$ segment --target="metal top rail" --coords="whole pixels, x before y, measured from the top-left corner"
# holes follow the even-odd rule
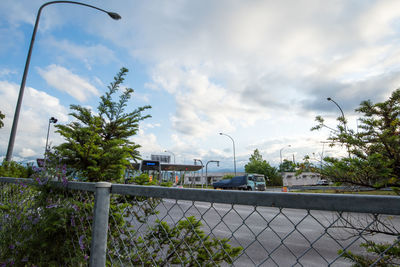
[[[375,213],[393,215],[400,215],[400,196],[361,195],[345,194],[328,194],[306,193],[268,192],[258,192],[219,190],[192,189],[172,188],[153,186],[145,186],[118,184],[112,184],[111,193],[116,194],[150,197],[194,201],[218,203],[272,207],[298,209],[335,211],[365,213]],[[74,190],[95,191],[95,187],[96,183],[72,182],[68,182],[67,188]],[[5,178],[0,177],[0,182],[13,183],[33,183],[33,179]],[[62,182],[52,182],[58,186],[62,186]]]

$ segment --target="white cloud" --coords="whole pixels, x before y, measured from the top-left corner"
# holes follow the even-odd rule
[[[308,134],[315,115],[323,112],[332,117],[337,116],[336,107],[325,102],[328,95],[340,103],[349,119],[353,118],[355,108],[364,99],[380,100],[399,85],[398,74],[400,70],[400,49],[398,45],[400,8],[398,0],[378,1],[316,1],[312,0],[282,1],[171,1],[161,2],[152,0],[141,2],[127,0],[113,1],[100,0],[101,7],[121,13],[123,19],[117,22],[103,17],[95,12],[82,16],[78,16],[87,10],[71,7],[76,13],[64,12],[65,7],[53,7],[45,10],[41,31],[50,29],[50,22],[55,21],[55,27],[73,21],[79,28],[84,18],[85,30],[94,35],[101,35],[125,50],[113,50],[86,40],[83,46],[79,41],[58,40],[48,37],[41,42],[58,47],[71,58],[85,64],[88,69],[99,63],[113,63],[119,55],[132,55],[121,60],[136,62],[148,72],[151,80],[141,79],[145,87],[151,90],[164,90],[163,95],[173,97],[175,110],[168,111],[170,121],[163,121],[162,125],[170,133],[169,123],[173,129],[169,146],[182,154],[191,150],[203,156],[224,155],[226,146],[216,142],[202,146],[220,131],[232,133],[244,144],[259,144],[261,140],[286,140],[299,150],[318,143],[299,144]],[[92,95],[98,95],[97,89],[87,80],[58,65],[52,65],[39,71],[50,85],[84,102]],[[10,0],[0,3],[0,12],[15,25],[24,22],[32,23],[34,18],[31,11],[37,8],[39,2],[26,1],[26,6]],[[161,129],[147,125],[140,134],[140,143],[155,151],[162,147],[154,134]],[[238,156],[244,159],[253,151],[246,145],[238,146]],[[275,161],[282,143],[269,143],[271,154]],[[144,94],[137,97],[157,107],[156,98]],[[102,83],[95,79],[94,84],[100,87]],[[2,11],[2,5],[8,8]]]
[[[42,43],[52,47],[51,50],[57,51],[58,55],[61,50],[62,56],[76,59],[83,62],[88,70],[92,70],[92,65],[101,63],[103,65],[117,60],[113,51],[107,47],[101,44],[81,45],[71,42],[67,40],[57,40],[51,36],[49,39],[43,41]]]
[[[68,112],[66,108],[60,104],[59,99],[30,87],[26,87],[21,109],[14,148],[13,155],[24,157],[28,157],[39,156],[43,154],[46,138],[49,117],[56,117],[60,123],[66,123],[68,120]],[[0,140],[2,140],[0,147],[1,154],[5,154],[7,147],[18,93],[19,85],[5,81],[0,81],[0,101],[1,111],[7,116],[4,120],[4,128],[0,129]],[[52,125],[49,141],[54,144],[60,143],[61,139],[58,135],[54,134],[54,128]]]
[[[0,69],[0,77],[8,76],[12,74],[16,74],[17,72],[15,70],[5,69]]]
[[[143,125],[142,129],[152,128],[156,128],[161,126],[161,124],[159,123],[147,123]]]
[[[158,151],[163,151],[161,146],[158,143],[156,135],[146,132],[142,129],[139,129],[138,135],[131,137],[131,140],[137,144],[142,145],[139,149],[140,152],[143,158],[149,158],[150,154],[154,153]]]
[[[29,148],[23,148],[21,152],[18,154],[23,158],[30,158],[34,156],[39,156],[35,151]]]
[[[68,94],[76,99],[81,102],[85,101],[92,95],[99,96],[99,91],[92,85],[86,80],[77,75],[73,73],[69,70],[63,67],[53,64],[44,69],[38,69],[39,73],[46,81],[50,85],[56,88],[57,90],[68,93]]]

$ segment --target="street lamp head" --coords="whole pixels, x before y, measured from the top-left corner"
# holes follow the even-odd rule
[[[107,12],[107,13],[112,19],[117,20],[121,19],[121,17],[118,13],[112,12]]]
[[[330,97],[328,97],[327,100],[330,101],[333,99]]]
[[[49,119],[49,123],[57,123],[58,120],[56,118],[52,117]]]
[[[222,131],[221,133],[220,131],[219,135],[223,135]]]

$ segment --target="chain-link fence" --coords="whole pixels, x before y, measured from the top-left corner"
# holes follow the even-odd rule
[[[391,196],[343,195],[231,191],[167,188],[146,186],[99,184],[75,183],[68,183],[64,196],[69,199],[78,195],[79,202],[93,202],[92,191],[96,191],[93,223],[89,208],[79,207],[86,212],[81,214],[81,228],[87,230],[79,232],[74,231],[74,240],[78,251],[83,251],[82,255],[91,255],[90,260],[91,266],[172,266],[210,266],[214,265],[255,266],[350,266],[356,262],[368,266],[398,266],[400,262],[399,252],[400,248],[400,197]],[[0,197],[1,203],[18,198],[20,188],[14,189],[0,177],[1,192]],[[3,210],[0,219],[0,226],[4,227],[9,214]],[[83,243],[92,244],[90,253],[79,246]],[[80,242],[84,233],[86,234],[84,242]]]

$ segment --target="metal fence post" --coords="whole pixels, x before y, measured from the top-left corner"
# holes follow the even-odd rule
[[[108,230],[108,220],[109,214],[111,183],[105,182],[97,182],[96,185],[94,213],[92,229],[92,238],[90,252],[90,266],[92,267],[105,266],[106,264],[107,234]]]

